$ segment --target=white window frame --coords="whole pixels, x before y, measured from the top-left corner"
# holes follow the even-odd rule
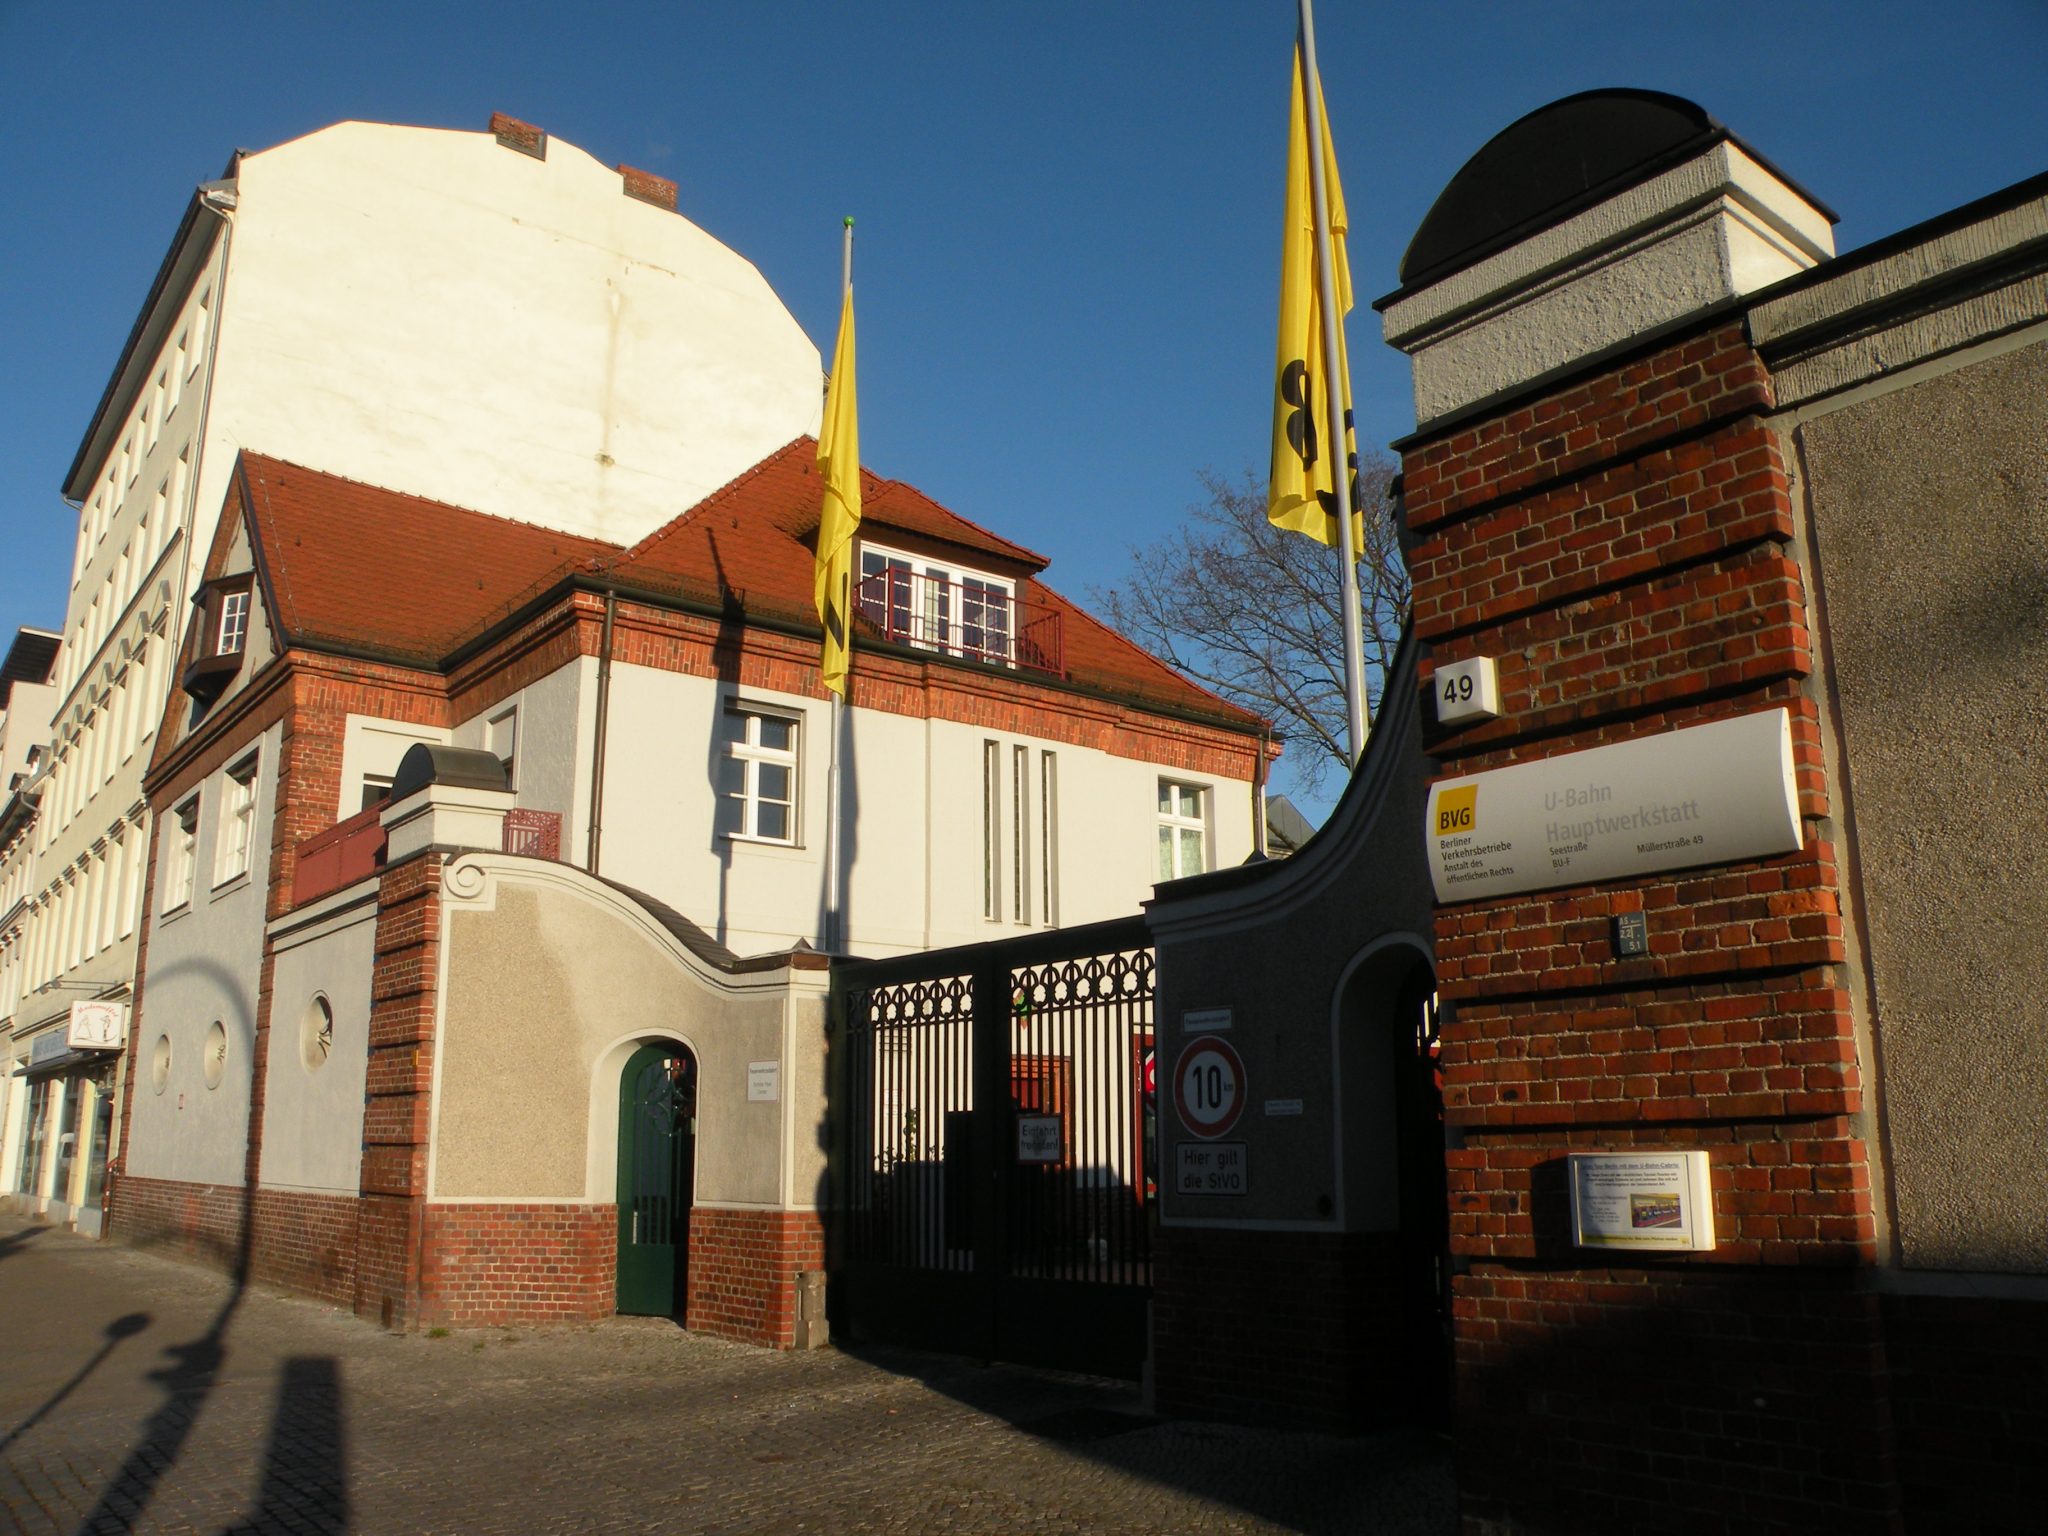
[[[1161,872],[1158,877],[1161,882],[1206,872],[1213,868],[1209,815],[1213,799],[1211,786],[1193,781],[1162,778],[1158,782],[1158,791],[1169,799],[1169,808],[1159,809],[1155,798],[1156,823],[1159,833],[1166,836],[1165,846],[1169,850],[1168,871]],[[1201,840],[1201,868],[1183,869],[1181,832],[1190,830],[1199,832]],[[1191,791],[1196,798],[1197,810],[1192,817],[1179,810],[1180,795]]]
[[[197,791],[174,807],[166,823],[165,888],[162,910],[167,914],[189,907],[195,882],[197,841],[201,809],[201,794]]]
[[[899,563],[912,581],[908,618],[909,636],[892,636],[918,648],[1011,666],[1016,665],[1018,602],[1015,580],[864,539],[860,540],[855,565],[856,609],[862,582]],[[988,593],[1001,592],[1005,622],[1000,646],[967,646],[965,609],[969,600],[966,584],[979,583]],[[946,600],[942,608],[931,581],[946,582]],[[989,627],[985,621],[977,627],[986,635]],[[879,569],[869,569],[870,559],[879,563]],[[892,603],[884,596],[885,611]]]
[[[222,592],[212,654],[222,656],[241,653],[246,645],[253,592],[251,586]]]
[[[745,723],[740,741],[723,732],[724,755],[744,765],[740,790],[717,789],[720,802],[733,802],[739,806],[739,825],[722,833],[728,840],[791,847],[801,846],[801,757],[804,720],[799,712],[743,700],[727,701],[722,712],[726,722],[737,719]],[[759,780],[763,766],[782,766],[788,770],[789,797],[787,802],[764,800]],[[762,804],[787,804],[786,835],[776,836],[760,832]],[[771,719],[790,727],[790,746],[786,751],[761,744],[761,722]]]
[[[258,790],[259,753],[251,752],[228,768],[223,776],[216,840],[213,886],[217,889],[246,876],[250,867]]]

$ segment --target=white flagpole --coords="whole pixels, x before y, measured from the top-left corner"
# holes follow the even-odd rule
[[[1351,466],[1343,403],[1349,394],[1349,381],[1342,373],[1341,327],[1343,318],[1338,312],[1324,155],[1323,102],[1316,56],[1312,0],[1298,0],[1308,114],[1310,158],[1329,409],[1329,433],[1337,510],[1349,750],[1351,766],[1356,766],[1364,750],[1367,726],[1364,696],[1360,599],[1352,537]]]
[[[831,691],[826,843],[827,917],[825,940],[828,953],[848,953],[844,914],[844,884],[842,867],[843,828],[841,742],[845,724],[845,689],[850,687],[852,613],[850,590],[841,594],[842,618],[847,627],[849,674],[841,689]],[[842,299],[850,290],[854,219],[849,215],[844,219],[842,255]]]

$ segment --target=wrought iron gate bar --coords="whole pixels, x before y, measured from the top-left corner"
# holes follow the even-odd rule
[[[936,952],[842,965],[836,969],[836,1282],[855,1333],[1044,1364],[1136,1371],[1143,1358],[1156,1170],[1156,1097],[1145,1088],[1153,1035],[1154,958],[1143,919],[1129,919]]]

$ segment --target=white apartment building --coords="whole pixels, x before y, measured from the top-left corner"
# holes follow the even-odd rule
[[[63,489],[78,511],[78,542],[49,719],[27,890],[16,923],[14,1053],[41,1053],[28,1085],[47,1144],[24,1159],[10,1133],[14,1193],[60,1220],[76,1214],[108,1157],[114,1075],[102,1056],[80,1057],[47,1037],[69,1025],[73,1002],[124,1002],[133,980],[149,827],[141,784],[166,708],[180,708],[172,655],[239,449],[247,444],[359,481],[447,497],[494,515],[631,543],[820,419],[822,373],[818,352],[752,265],[676,214],[673,183],[614,167],[502,116],[484,133],[347,122],[232,161],[224,178],[197,188],[87,428]]]

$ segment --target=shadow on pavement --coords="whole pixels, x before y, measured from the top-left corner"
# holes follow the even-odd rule
[[[0,1239],[0,1260],[13,1256],[34,1239],[50,1229],[47,1225],[38,1225],[23,1230]]]
[[[339,1533],[349,1530],[346,1429],[337,1361],[332,1356],[301,1356],[286,1361],[280,1380],[256,1511],[250,1519],[227,1528],[223,1536],[243,1536],[276,1531]]]
[[[0,1439],[0,1451],[4,1451],[57,1407],[103,1363],[121,1341],[145,1330],[153,1320],[149,1313],[130,1313],[109,1324],[105,1330],[105,1341],[77,1372],[31,1414]]]
[[[1146,1412],[1136,1384],[834,1340],[839,1351],[886,1372],[920,1381],[930,1389],[1084,1459],[1301,1533],[1411,1533],[1415,1536],[1446,1536],[1458,1528],[1451,1453],[1443,1437],[1426,1429],[1349,1435],[1168,1420]]]

